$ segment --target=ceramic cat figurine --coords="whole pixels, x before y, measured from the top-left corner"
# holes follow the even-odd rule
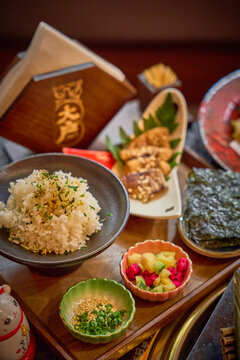
[[[36,347],[35,339],[33,335],[30,331],[29,323],[17,301],[10,295],[11,290],[10,286],[6,285],[2,285],[0,288],[0,360],[15,360],[19,359],[24,360],[30,360],[34,358]]]

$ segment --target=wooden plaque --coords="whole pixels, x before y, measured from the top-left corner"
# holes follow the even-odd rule
[[[38,153],[49,152],[59,152],[64,146],[71,147],[86,148],[121,107],[124,103],[132,98],[136,95],[136,90],[126,81],[119,81],[92,63],[85,63],[83,64],[40,75],[33,77],[22,92],[4,115],[0,121],[0,136],[4,137],[17,143],[27,147]]]

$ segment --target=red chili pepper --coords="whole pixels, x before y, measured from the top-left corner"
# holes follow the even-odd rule
[[[109,168],[110,169],[112,169],[116,161],[115,160],[112,155],[109,151],[87,150],[71,148],[64,147],[62,150],[65,154],[81,156],[95,161]]]

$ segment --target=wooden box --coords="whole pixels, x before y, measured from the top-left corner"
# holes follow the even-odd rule
[[[4,137],[29,148],[36,152],[59,152],[64,146],[71,147],[86,148],[126,101],[132,98],[136,95],[136,91],[132,85],[126,80],[120,81],[89,61],[80,65],[68,67],[60,70],[35,76],[31,80],[5,113],[0,120],[0,136]]]

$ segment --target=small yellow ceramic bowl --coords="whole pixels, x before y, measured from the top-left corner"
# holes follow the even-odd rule
[[[120,272],[123,279],[126,287],[135,295],[145,300],[154,301],[165,301],[172,298],[181,292],[190,280],[193,271],[192,267],[192,263],[187,253],[180,247],[172,243],[156,239],[158,240],[147,240],[143,242],[140,242],[129,248],[127,252],[124,254],[120,263]],[[182,283],[181,286],[177,287],[171,291],[160,293],[143,290],[136,286],[134,282],[130,281],[127,276],[126,271],[128,267],[128,261],[127,263],[128,256],[134,253],[138,253],[140,254],[147,253],[151,253],[156,254],[162,251],[174,251],[176,260],[182,257],[187,259],[189,264]]]

